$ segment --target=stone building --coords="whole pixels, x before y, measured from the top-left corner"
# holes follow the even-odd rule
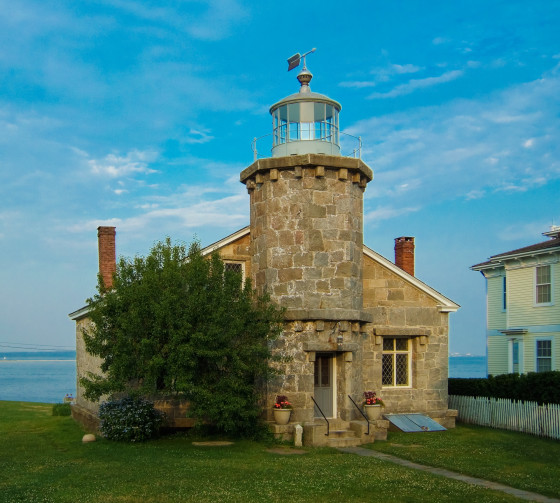
[[[272,157],[261,159],[255,154],[255,161],[239,175],[250,196],[250,225],[204,249],[204,253],[218,251],[228,267],[236,268],[252,280],[258,291],[267,291],[275,302],[286,308],[285,329],[273,348],[289,358],[280,375],[268,388],[266,414],[272,420],[272,408],[276,395],[287,395],[294,407],[289,425],[276,427],[276,434],[289,436],[296,422],[304,425],[304,443],[311,445],[332,444],[334,433],[342,437],[353,436],[356,444],[384,437],[387,421],[378,421],[367,435],[365,421],[354,403],[361,404],[364,391],[375,391],[385,401],[384,413],[424,413],[445,426],[454,426],[454,411],[449,411],[447,397],[449,313],[457,310],[459,306],[414,276],[414,237],[400,237],[395,240],[395,264],[363,245],[363,194],[373,177],[372,170],[358,157],[345,157],[340,154],[338,118],[341,106],[334,100],[310,90],[311,75],[305,65],[299,75],[300,91],[271,106],[273,129]],[[77,321],[78,374],[95,364],[84,355],[80,328],[87,320],[87,311],[81,309],[70,316]],[[76,410],[96,411],[93,404],[86,403],[78,389]],[[100,265],[105,254],[101,238],[112,232],[100,228]]]

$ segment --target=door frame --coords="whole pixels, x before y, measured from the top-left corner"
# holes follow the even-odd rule
[[[327,416],[328,419],[332,419],[337,417],[338,410],[336,396],[337,398],[337,366],[336,362],[337,352],[322,351],[320,352],[316,352],[315,359],[322,357],[327,357],[330,363],[329,365],[329,369],[332,394],[332,416]],[[313,408],[313,417],[322,417],[321,415],[315,416],[315,405]],[[313,394],[315,394],[315,383],[313,386]],[[313,374],[315,380],[315,370]]]

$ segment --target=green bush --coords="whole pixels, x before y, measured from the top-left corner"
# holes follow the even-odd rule
[[[158,435],[163,419],[163,414],[159,411],[155,409],[153,404],[145,399],[132,397],[126,397],[119,400],[111,401],[101,404],[99,410],[100,426],[100,430],[104,437],[110,440],[134,442],[139,441],[145,441]]]
[[[522,374],[505,374],[483,378],[450,378],[448,382],[449,395],[480,396],[496,398],[505,398],[518,401],[532,401],[540,404],[553,403],[560,404],[560,371]]]
[[[80,379],[85,398],[96,402],[102,395],[171,396],[188,401],[190,417],[194,418],[198,426],[211,423],[221,434],[252,437],[261,424],[263,387],[278,371],[274,364],[282,358],[272,352],[272,345],[282,331],[284,318],[282,309],[274,304],[267,295],[259,295],[239,272],[228,270],[218,255],[204,256],[196,242],[188,250],[167,240],[156,244],[146,258],[136,257],[132,260],[120,258],[112,289],[105,288],[101,275],[97,295],[88,301],[88,315],[93,324],[83,332],[87,353],[102,359],[99,374],[89,373]]]
[[[55,416],[70,416],[71,414],[71,407],[69,403],[56,403],[58,404],[53,404],[52,411],[52,415]]]

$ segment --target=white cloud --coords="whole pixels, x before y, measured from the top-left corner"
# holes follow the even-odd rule
[[[365,81],[355,80],[345,81],[339,84],[341,87],[358,88],[374,87],[377,83],[388,82],[399,76],[409,74],[416,73],[424,69],[422,67],[412,64],[397,64],[391,63],[382,67],[375,67],[368,72],[374,76],[373,81]]]
[[[239,193],[207,201],[183,199],[182,204],[176,207],[160,207],[164,205],[144,205],[147,211],[128,217],[105,219],[98,219],[77,223],[68,227],[68,231],[74,233],[89,232],[101,225],[116,226],[119,232],[128,233],[140,233],[153,236],[175,233],[181,229],[187,229],[228,228],[241,227],[248,224],[248,204],[246,194]],[[173,197],[169,202],[177,202],[177,198]],[[163,197],[159,200],[163,203]]]
[[[420,107],[402,112],[365,120],[345,129],[348,133],[362,137],[364,148],[362,157],[375,169],[375,181],[369,184],[365,196],[366,205],[392,208],[399,191],[406,190],[406,208],[415,208],[443,200],[464,199],[468,200],[489,197],[496,192],[525,192],[560,178],[560,144],[554,139],[560,137],[560,106],[557,97],[560,93],[560,71],[555,68],[536,80],[516,85],[483,98],[453,101],[436,107]],[[390,218],[395,214],[391,210],[380,215]]]
[[[157,157],[157,153],[153,151],[145,151],[133,150],[124,155],[110,154],[101,159],[93,159],[86,161],[94,174],[108,176],[112,178],[124,177],[136,174],[147,174],[156,173],[157,171],[148,167],[149,163],[155,161]]]
[[[473,200],[482,198],[485,194],[485,192],[481,190],[474,189],[467,193],[465,197],[466,200]]]
[[[449,40],[449,39],[442,37],[436,37],[432,40],[432,44],[435,45],[440,45],[448,42]]]
[[[541,235],[551,226],[550,222],[540,221],[535,221],[519,225],[511,225],[506,227],[501,231],[498,234],[499,239],[506,241],[511,241],[526,240],[528,245],[536,243],[540,241],[544,241],[546,239]]]
[[[392,64],[391,66],[395,72],[395,73],[400,74],[416,73],[417,72],[421,70],[422,68],[416,65],[410,64],[401,65],[399,64]]]
[[[362,88],[375,87],[376,83],[372,81],[344,81],[339,83],[340,88],[341,87],[354,88]]]
[[[166,26],[170,26],[183,31],[195,39],[214,41],[220,40],[229,36],[235,27],[249,18],[249,10],[236,0],[210,0],[178,2],[160,2],[157,7],[130,0],[111,0],[106,3],[138,18],[147,21],[160,23]]]
[[[400,207],[396,208],[392,207],[379,207],[374,210],[368,212],[364,214],[364,222],[367,222],[370,226],[376,222],[379,221],[391,219],[396,217],[400,217],[407,214],[419,211],[422,208],[418,207]]]
[[[429,77],[421,79],[413,79],[406,83],[399,85],[387,92],[376,92],[368,96],[369,99],[390,98],[412,93],[416,90],[430,87],[451,81],[460,77],[465,73],[461,70],[453,70],[436,77]]]
[[[215,138],[209,134],[211,132],[208,130],[200,130],[191,128],[186,137],[182,140],[188,144],[200,144],[207,143]]]

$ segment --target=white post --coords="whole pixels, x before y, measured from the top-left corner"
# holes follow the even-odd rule
[[[301,447],[302,445],[302,441],[303,429],[301,425],[300,424],[296,424],[295,429],[294,439],[294,443],[295,447]]]

